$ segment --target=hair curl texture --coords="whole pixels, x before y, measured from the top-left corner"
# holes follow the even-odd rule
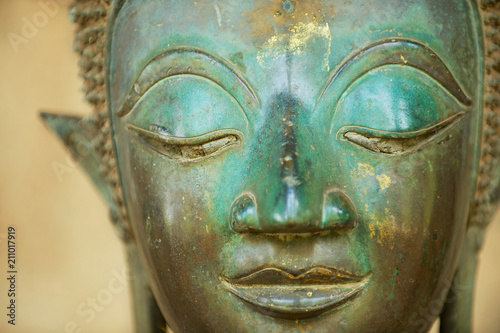
[[[132,238],[118,172],[113,144],[106,96],[105,77],[105,52],[107,23],[112,1],[108,0],[76,0],[70,7],[69,18],[77,24],[74,43],[74,49],[80,56],[79,66],[81,76],[84,82],[83,88],[86,100],[92,105],[94,109],[92,114],[84,118],[84,122],[95,133],[92,143],[92,147],[102,158],[99,172],[103,175],[113,190],[113,200],[118,208],[116,212],[111,212],[111,219],[117,228],[121,238],[127,241]]]

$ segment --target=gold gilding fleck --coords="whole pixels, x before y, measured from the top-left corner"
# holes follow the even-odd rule
[[[376,237],[377,243],[382,247],[387,246],[390,250],[394,249],[395,243],[395,232],[394,227],[395,223],[395,218],[390,211],[388,207],[387,209],[386,207],[384,216],[379,216],[379,214],[369,214],[369,219],[374,222],[369,223],[368,227],[370,231],[370,237],[372,238]]]
[[[375,174],[374,169],[371,165],[364,163],[358,163],[358,173],[360,177],[364,177],[363,178],[371,175],[372,176]]]
[[[369,32],[372,33],[388,33],[386,32],[392,33],[396,30],[394,29],[383,29],[385,30],[379,29],[370,29]]]
[[[313,22],[305,23],[301,22],[289,28],[287,32],[275,35],[269,38],[263,45],[261,50],[257,55],[257,60],[263,68],[271,68],[274,60],[290,54],[295,55],[299,55],[308,51],[311,42],[323,41],[324,48],[323,52],[322,69],[329,71],[329,58],[331,51],[331,35],[328,23],[321,24],[316,21]]]
[[[306,24],[312,22],[316,22],[323,23],[329,21],[337,15],[337,11],[334,3],[326,3],[322,0],[295,1],[271,0],[256,0],[253,8],[243,13],[243,18],[246,18],[245,23],[246,27],[250,28],[249,34],[245,34],[244,38],[248,38],[257,45],[261,45],[272,36],[288,31],[290,27],[295,26],[300,22]],[[259,25],[254,23],[259,21]],[[288,1],[288,5],[284,4]]]
[[[383,190],[389,188],[392,182],[392,181],[391,177],[390,177],[385,174],[380,174],[382,175],[377,175],[376,178],[379,182],[380,188]]]
[[[369,227],[370,231],[370,237],[372,238],[374,237],[376,233],[375,232],[375,225],[372,223],[370,223],[368,227]]]

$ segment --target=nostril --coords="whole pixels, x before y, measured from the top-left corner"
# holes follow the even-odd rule
[[[245,192],[234,200],[231,206],[229,220],[231,229],[235,232],[240,233],[264,232],[267,233],[307,233],[331,230],[340,230],[351,229],[356,225],[357,215],[354,206],[346,194],[338,190],[330,190],[324,193],[323,199],[322,218],[312,216],[310,207],[301,207],[290,219],[289,209],[286,210],[287,214],[276,214],[275,210],[266,211],[264,206],[264,218],[259,214],[255,196],[249,192]]]
[[[350,229],[354,227],[356,223],[356,211],[351,201],[344,192],[336,190],[332,190],[325,193],[323,206],[322,219],[322,227],[326,229]]]
[[[240,196],[232,203],[230,215],[230,224],[232,229],[236,232],[246,232],[258,229],[258,218],[257,214],[256,201],[254,196],[250,193],[245,193]]]

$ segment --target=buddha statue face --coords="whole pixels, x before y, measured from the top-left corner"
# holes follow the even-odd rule
[[[442,304],[454,274],[465,233],[477,175],[483,95],[482,31],[476,2],[465,0],[285,1],[204,1],[130,0],[116,8],[108,41],[108,92],[114,143],[128,215],[158,306],[175,332],[362,332],[427,330],[433,322],[419,320],[419,313],[437,299]]]

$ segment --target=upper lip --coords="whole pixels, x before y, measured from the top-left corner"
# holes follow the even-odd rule
[[[370,273],[363,275],[354,274],[344,269],[322,266],[315,266],[294,271],[272,266],[267,266],[255,269],[242,275],[231,277],[220,276],[221,283],[226,289],[243,300],[249,303],[265,314],[290,319],[295,319],[314,316],[340,305],[360,293],[366,286]]]
[[[232,283],[239,284],[260,284],[264,285],[285,284],[332,284],[345,283],[359,281],[362,277],[353,273],[344,270],[326,266],[315,266],[297,271],[293,271],[273,266],[268,266],[266,267],[258,268],[250,272],[239,275],[229,279]]]

